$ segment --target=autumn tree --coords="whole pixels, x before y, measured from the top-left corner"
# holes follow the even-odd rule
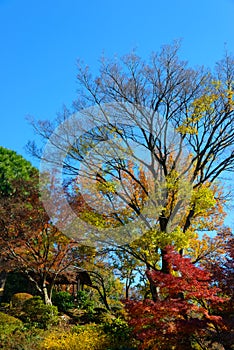
[[[66,108],[54,122],[32,121],[34,128],[41,135],[44,142],[48,141],[46,151],[41,153],[34,143],[29,143],[30,152],[48,164],[48,169],[58,169],[63,167],[63,174],[70,175],[87,196],[98,199],[98,207],[92,201],[88,203],[92,209],[92,215],[85,218],[91,223],[87,235],[93,230],[96,238],[114,245],[143,262],[148,269],[170,273],[165,247],[172,244],[181,255],[199,238],[198,232],[203,231],[207,233],[220,230],[224,216],[223,206],[226,199],[226,188],[220,188],[220,177],[233,171],[234,157],[233,98],[234,60],[232,56],[227,54],[216,65],[214,70],[189,67],[187,62],[181,60],[179,56],[179,44],[164,46],[159,53],[153,53],[147,61],[132,53],[121,58],[102,59],[98,76],[94,77],[87,66],[78,63],[78,95],[71,113]],[[157,287],[148,273],[154,301],[158,298]]]
[[[40,200],[38,189],[38,175],[36,170],[28,166],[30,165],[14,152],[7,151],[8,158],[6,156],[1,164],[4,170],[6,167],[5,178],[9,174],[7,181],[1,183],[2,188],[6,189],[5,193],[0,196],[0,230],[1,264],[1,270],[8,271],[17,271],[22,273],[32,282],[39,293],[43,296],[45,303],[51,303],[52,291],[55,283],[62,272],[75,263],[79,263],[79,258],[76,253],[77,244],[65,236],[54,226],[50,223],[50,219],[44,209]],[[19,170],[22,161],[23,167],[23,174],[25,170],[24,164],[26,164],[26,169],[32,170],[23,177]],[[16,174],[19,176],[11,176],[11,172]],[[19,165],[18,169],[14,166]]]
[[[196,343],[203,349],[213,349],[213,343],[220,342],[225,349],[230,349],[230,344],[226,344],[218,335],[228,328],[218,311],[226,299],[219,295],[220,289],[211,285],[211,276],[204,270],[193,265],[190,259],[182,257],[170,247],[167,247],[165,257],[171,270],[171,274],[166,274],[160,271],[147,271],[160,291],[158,301],[154,302],[150,299],[142,301],[128,301],[126,305],[129,312],[130,323],[133,327],[135,335],[141,342],[140,349],[193,349]]]

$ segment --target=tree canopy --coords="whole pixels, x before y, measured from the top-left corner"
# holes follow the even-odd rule
[[[29,180],[32,175],[36,173],[37,169],[32,166],[32,164],[20,155],[13,151],[0,146],[0,196],[9,195],[14,191],[13,185],[13,181],[21,179]]]
[[[41,155],[33,143],[28,146],[34,155],[41,156],[52,174],[52,182],[62,166],[64,174],[70,174],[73,178],[73,199],[80,192],[85,202],[89,204],[89,213],[83,221],[92,225],[86,226],[83,232],[94,229],[95,236],[98,240],[97,228],[100,228],[100,240],[104,240],[101,232],[105,227],[104,235],[113,237],[113,242],[122,245],[127,244],[146,234],[152,237],[157,236],[154,251],[161,250],[162,269],[166,269],[163,257],[163,249],[166,244],[174,244],[182,251],[186,246],[194,231],[213,231],[219,227],[224,216],[222,208],[225,202],[227,194],[220,181],[221,177],[233,171],[234,158],[233,147],[234,136],[233,119],[233,92],[234,60],[231,55],[225,55],[212,71],[204,68],[192,68],[179,57],[179,45],[176,43],[170,46],[164,46],[160,52],[152,54],[147,61],[132,53],[121,58],[102,59],[99,74],[95,77],[87,66],[78,64],[78,95],[74,105],[75,109],[70,113],[67,109],[53,122],[32,122],[35,128],[47,144],[46,152]]]

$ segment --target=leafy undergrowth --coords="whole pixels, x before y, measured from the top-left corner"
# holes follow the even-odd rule
[[[30,308],[26,318],[25,313],[18,315],[23,319],[21,320],[6,313],[14,313],[15,308],[0,312],[0,349],[9,350],[98,350],[133,350],[138,348],[133,342],[131,335],[131,331],[126,321],[113,315],[109,317],[105,317],[100,323],[74,324],[74,320],[69,318],[67,324],[64,317],[65,315],[58,317],[58,321],[56,325],[52,324],[50,319],[47,320],[49,324],[45,324],[45,319],[41,319],[39,306],[41,306],[38,298],[32,298],[24,304],[24,310]],[[37,305],[36,312],[33,316],[30,306],[34,305],[35,301]],[[35,323],[35,318],[39,311],[39,317]],[[45,305],[43,310],[47,307]]]
[[[58,328],[47,334],[41,345],[42,349],[51,350],[97,350],[108,349],[109,341],[107,336],[100,327],[94,324],[90,324],[85,326],[75,327],[68,331],[60,331]]]

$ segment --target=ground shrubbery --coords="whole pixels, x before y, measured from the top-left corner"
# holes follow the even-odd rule
[[[103,322],[102,328],[104,331],[106,335],[107,333],[111,346],[110,350],[117,350],[126,349],[128,347],[131,342],[131,330],[128,325],[128,323],[124,320],[120,318],[113,318],[111,319],[110,319],[104,323]]]
[[[50,350],[115,350],[138,349],[134,346],[130,336],[130,331],[125,321],[118,319],[113,319],[112,323],[108,324],[102,324],[100,325],[93,323],[82,325],[73,326],[69,331],[60,331],[57,329],[47,334],[43,341],[41,345],[43,349]]]
[[[45,305],[42,299],[38,296],[32,298],[27,300],[24,304],[22,310],[23,311],[22,318],[25,322],[38,327],[39,328],[47,329],[48,328],[53,325],[56,325],[58,322],[58,310],[56,306],[52,305]]]
[[[17,318],[4,313],[0,311],[0,349],[13,350],[40,350],[39,344],[41,338],[39,333],[41,331],[37,329],[30,329],[26,328],[23,322]]]
[[[4,334],[0,335],[0,349],[9,350],[42,350],[41,344],[44,336],[44,331],[40,329],[34,328],[36,329],[28,329],[27,327],[23,327],[13,331],[11,334],[5,335]]]
[[[17,293],[12,296],[11,301],[12,307],[18,308],[22,308],[25,302],[29,299],[33,297],[31,294],[27,293]]]
[[[91,323],[90,319],[85,323],[76,318],[69,318],[69,323],[58,323],[59,319],[57,305],[62,313],[69,307],[72,300],[68,296],[66,292],[59,292],[55,298],[57,306],[45,305],[43,301],[40,297],[35,297],[17,296],[13,299],[25,300],[20,305],[17,302],[5,309],[5,311],[0,313],[0,349],[15,350],[98,350],[132,350],[137,349],[133,344],[130,330],[127,323],[124,319],[109,313],[107,311],[103,313],[103,308],[101,314],[95,313],[97,321]],[[79,311],[90,312],[89,307],[94,308],[88,302],[85,295],[84,300],[80,300],[81,305],[76,309]],[[17,315],[18,318],[6,314]],[[88,307],[82,310],[84,304]]]
[[[17,329],[22,327],[23,323],[22,321],[14,317],[9,315],[2,312],[0,312],[0,336],[5,335],[7,335],[11,333]]]
[[[42,348],[48,350],[100,350],[109,349],[109,341],[108,337],[100,327],[95,324],[88,324],[90,325],[79,326],[73,327],[69,332],[65,331],[62,332],[57,330],[51,332],[47,335],[42,343]]]

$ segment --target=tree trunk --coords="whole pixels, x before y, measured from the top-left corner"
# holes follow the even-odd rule
[[[102,292],[100,290],[98,286],[93,286],[93,288],[97,290],[103,302],[103,303],[108,311],[110,311],[110,308],[108,303],[106,293],[104,289],[103,291],[103,295]]]
[[[7,277],[7,274],[4,270],[2,273],[1,271],[0,278],[0,298],[2,297],[4,293],[4,289]]]
[[[166,274],[169,274],[171,271],[171,269],[168,263],[165,259],[165,256],[167,252],[166,249],[161,249],[162,266],[161,271]],[[167,228],[168,222],[169,221],[167,217],[166,218],[163,211],[159,219],[159,223],[161,232],[166,232]]]
[[[127,276],[126,278],[125,285],[125,299],[128,300],[129,298],[129,293],[131,285],[131,276]]]
[[[129,298],[129,287],[130,287],[127,282],[126,280],[125,287],[125,299],[128,300]]]
[[[146,276],[147,276],[150,286],[150,291],[152,298],[152,299],[155,303],[158,299],[158,294],[157,287],[153,281],[152,280],[150,276],[149,277],[147,273]]]
[[[152,299],[155,303],[158,299],[158,295],[157,288],[153,282],[152,281],[148,281],[150,282],[150,289],[152,297]]]
[[[43,295],[44,301],[46,305],[52,305],[51,296],[52,293],[50,292],[49,294],[47,288],[45,282],[43,285]]]
[[[167,260],[165,258],[166,253],[167,255],[167,250],[165,249],[161,249],[161,253],[162,263],[161,271],[166,274],[170,274],[172,271],[171,272],[171,267]]]

